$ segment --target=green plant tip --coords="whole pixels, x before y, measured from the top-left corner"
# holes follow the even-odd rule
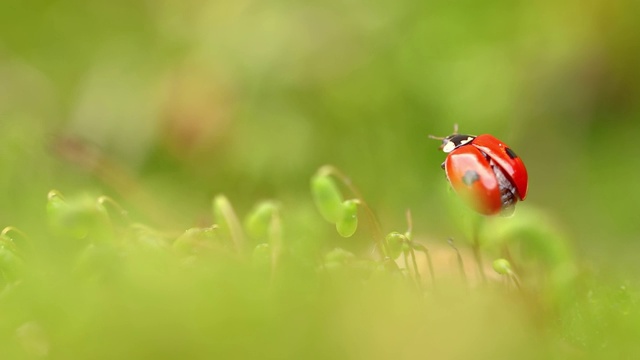
[[[336,248],[325,254],[325,263],[336,263],[345,264],[353,261],[357,258],[354,254],[348,251],[341,248]]]
[[[213,200],[213,223],[219,228],[221,236],[227,239],[234,246],[237,251],[241,251],[244,247],[244,240],[243,229],[233,208],[226,196],[219,194]]]
[[[215,235],[213,231],[214,227],[210,227],[208,228],[192,228],[187,230],[174,241],[172,245],[173,249],[174,249],[180,253],[186,253],[193,252],[201,248],[206,247],[206,244],[215,241]]]
[[[263,243],[258,245],[253,249],[251,260],[254,265],[260,267],[268,267],[271,262],[271,247],[267,243]]]
[[[357,213],[357,200],[346,200],[342,205],[342,216],[340,220],[336,223],[336,228],[339,234],[344,237],[350,237],[354,234],[357,229],[358,222]]]
[[[398,232],[390,232],[385,238],[385,242],[386,242],[389,253],[388,255],[393,259],[397,259],[401,255],[403,251],[404,245],[406,239],[404,235],[403,235]]]
[[[231,207],[231,205],[228,199],[223,195],[218,195],[214,198],[213,202],[214,214],[217,218],[222,219],[224,218],[224,212],[228,211]]]
[[[74,197],[65,201],[56,193],[50,191],[46,207],[48,220],[50,227],[56,234],[73,239],[81,239],[87,237],[89,233],[102,234],[107,231],[108,217],[103,207],[96,203],[95,199],[87,195]]]
[[[512,273],[511,266],[508,260],[501,258],[493,261],[492,265],[494,270],[499,274],[502,275],[507,275],[511,273]]]
[[[259,241],[265,241],[268,236],[270,226],[273,214],[277,209],[277,205],[271,201],[263,201],[256,205],[246,218],[244,224],[245,229],[248,235],[253,239]]]
[[[325,175],[315,175],[311,181],[311,187],[314,203],[325,220],[331,223],[337,223],[343,216],[343,201],[342,196],[335,181],[329,176]]]

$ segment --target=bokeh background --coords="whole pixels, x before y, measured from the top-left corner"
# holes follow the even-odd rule
[[[443,239],[457,231],[449,213],[442,210],[449,198],[440,164],[445,157],[427,134],[448,135],[456,122],[468,134],[490,133],[512,146],[527,164],[530,178],[529,198],[518,206],[536,208],[549,216],[571,241],[582,262],[595,271],[618,271],[629,275],[640,271],[636,258],[640,247],[640,59],[640,4],[636,1],[381,1],[121,1],[54,0],[30,2],[3,0],[0,4],[0,224],[32,229],[44,216],[46,193],[53,188],[68,194],[83,192],[111,195],[145,222],[168,229],[183,229],[202,223],[209,213],[212,196],[226,193],[241,214],[259,199],[279,199],[290,235],[312,228],[324,229],[311,204],[309,178],[321,164],[333,163],[353,178],[388,230],[405,228],[405,208],[413,210],[415,235]]]

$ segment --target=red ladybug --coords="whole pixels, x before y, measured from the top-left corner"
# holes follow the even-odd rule
[[[441,166],[445,171],[447,178],[457,193],[477,212],[487,215],[500,214],[504,216],[512,215],[516,202],[526,199],[528,183],[527,171],[523,162],[510,147],[494,137],[487,134],[476,136],[458,134],[456,125],[453,135],[442,138],[430,136],[432,138],[442,140],[441,149],[449,155]]]

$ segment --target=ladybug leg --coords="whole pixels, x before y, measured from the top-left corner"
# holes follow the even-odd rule
[[[441,169],[443,169],[444,171],[445,167],[445,162],[442,162],[441,165]]]
[[[515,204],[517,200],[514,193],[508,188],[501,188],[501,200],[504,207],[506,207],[511,206]]]

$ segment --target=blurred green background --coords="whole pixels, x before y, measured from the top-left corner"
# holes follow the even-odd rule
[[[308,179],[318,166],[328,162],[338,166],[355,179],[388,228],[404,226],[404,208],[413,209],[417,233],[445,236],[453,231],[450,219],[441,210],[447,199],[440,163],[444,156],[427,134],[448,135],[456,122],[464,133],[490,133],[510,144],[526,162],[530,176],[530,196],[522,206],[536,207],[551,215],[588,257],[639,268],[635,259],[640,231],[640,149],[633,134],[640,134],[640,26],[637,21],[640,7],[637,1],[484,1],[401,1],[397,2],[333,1],[34,1],[3,0],[0,4],[0,215],[2,224],[25,225],[40,216],[32,210],[52,187],[64,192],[93,191],[136,203],[144,216],[153,201],[176,228],[184,228],[208,211],[212,195],[223,191],[243,210],[260,198],[279,198],[289,209],[308,208]],[[112,166],[96,177],[95,157],[107,156]]]
[[[525,162],[529,173],[529,194],[519,211],[545,214],[576,251],[581,269],[618,279],[602,286],[636,283],[640,268],[640,147],[636,141],[640,130],[640,3],[636,1],[379,1],[157,1],[1,0],[0,5],[0,224],[17,226],[37,238],[47,238],[44,204],[48,190],[57,189],[64,194],[109,195],[132,212],[132,218],[164,231],[179,233],[192,226],[209,226],[212,197],[224,192],[242,215],[260,199],[276,199],[281,203],[285,238],[339,239],[332,228],[320,219],[309,194],[309,178],[321,164],[335,164],[354,180],[381,220],[385,232],[405,229],[405,209],[413,210],[415,236],[428,244],[462,235],[457,221],[446,208],[451,196],[440,165],[445,156],[427,135],[448,135],[456,122],[463,133],[490,133],[512,146]],[[166,279],[147,272],[146,264],[137,265],[119,287],[116,310],[110,308],[108,289],[78,288],[73,280],[20,293],[33,301],[21,321],[37,313],[44,326],[61,331],[58,341],[62,349],[73,349],[73,339],[102,338],[118,333],[117,317],[93,314],[94,309],[108,309],[149,323],[133,330],[150,331],[148,344],[165,344],[165,329],[178,324],[193,324],[186,334],[205,334],[198,321],[204,312],[227,316],[209,308],[209,294],[232,302],[221,289],[193,290],[210,281],[209,273],[197,273],[190,284],[169,270]],[[264,284],[248,276],[236,289],[242,302],[230,304],[231,309],[249,309],[238,324],[222,322],[236,331],[230,341],[243,338],[243,329],[274,334],[281,330],[279,319],[298,325],[297,315],[314,313],[317,303],[289,314],[289,303],[266,299],[273,314],[260,312]],[[329,323],[353,335],[365,357],[375,357],[366,339],[389,339],[378,331],[394,320],[393,329],[405,327],[414,337],[391,339],[402,345],[417,342],[427,324],[399,306],[360,339],[356,322],[368,318],[378,305],[359,293],[356,302],[342,309],[348,316]],[[489,314],[498,314],[488,334],[497,334],[494,348],[521,355],[522,346],[536,346],[538,333],[503,312],[502,303],[491,297]],[[151,294],[165,297],[172,287],[194,297],[170,296],[165,305],[183,304],[190,319],[178,310],[158,319],[154,308],[126,306]],[[566,318],[583,320],[598,330],[602,323],[613,324],[612,338],[623,344],[634,331],[625,331],[632,322],[607,322],[607,310],[594,301],[601,318],[589,318],[578,307]],[[461,336],[481,342],[473,331],[486,326],[482,313],[455,300],[449,310],[471,324]],[[310,339],[334,334],[319,314],[299,337]],[[284,293],[304,303],[304,275],[290,280]],[[77,304],[75,314],[48,312],[45,297],[54,295],[54,304]],[[320,300],[320,314],[342,304],[340,288]],[[461,327],[436,314],[443,333],[461,333]],[[172,339],[182,342],[176,353],[208,340],[184,336]],[[278,338],[285,350],[297,330],[294,326]],[[607,298],[618,316],[617,299],[628,295],[623,289]],[[451,342],[434,338],[430,345],[447,344],[435,353],[446,353]],[[77,350],[90,355],[106,343]],[[395,295],[387,293],[380,301],[395,305]],[[145,356],[172,356],[161,348]],[[227,329],[203,327],[222,337]],[[474,303],[485,309],[484,293]],[[14,325],[6,325],[8,336],[13,336]],[[21,310],[20,296],[11,304]],[[84,322],[87,316],[103,327]],[[583,338],[600,336],[596,330]],[[461,348],[460,358],[471,357]]]
[[[64,192],[91,191],[138,203],[142,217],[153,198],[177,228],[184,228],[207,212],[212,195],[223,191],[242,210],[261,198],[279,198],[292,210],[309,207],[308,179],[318,166],[328,162],[339,166],[355,180],[389,229],[404,227],[404,208],[414,211],[417,233],[446,237],[454,228],[442,207],[447,200],[438,143],[427,139],[427,134],[448,135],[456,122],[464,133],[491,133],[515,148],[530,169],[530,195],[524,205],[547,211],[590,259],[638,267],[634,254],[640,250],[640,149],[636,140],[640,130],[640,25],[636,25],[640,7],[637,1],[484,1],[402,1],[396,2],[334,1],[112,1],[108,2],[3,0],[0,4],[0,214],[3,223],[27,227],[38,215],[32,210],[52,187]],[[92,172],[92,161],[72,145],[78,138],[88,143],[128,177],[119,187]]]

